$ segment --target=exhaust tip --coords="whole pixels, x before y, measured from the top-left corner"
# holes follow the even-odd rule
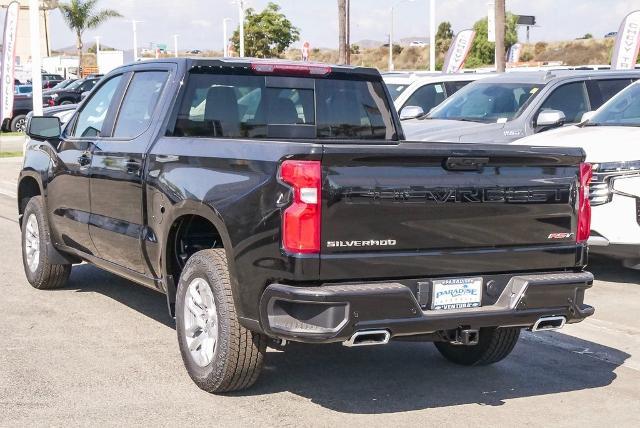
[[[369,330],[367,331],[359,331],[353,334],[348,340],[343,342],[343,346],[352,347],[362,346],[383,345],[388,343],[390,339],[391,335],[388,330]]]
[[[536,321],[536,323],[532,326],[531,331],[534,332],[550,330],[555,330],[560,329],[565,326],[566,321],[566,317],[562,316],[550,316],[546,317],[542,317]]]

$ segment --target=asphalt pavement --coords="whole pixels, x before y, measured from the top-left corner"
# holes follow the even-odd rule
[[[458,367],[444,361],[430,343],[394,343],[381,347],[347,348],[337,345],[326,346],[290,345],[283,351],[269,350],[264,373],[252,390],[217,396],[202,392],[191,382],[182,364],[172,320],[167,316],[165,296],[85,264],[74,268],[68,287],[54,291],[38,291],[29,286],[23,274],[15,197],[15,181],[21,160],[0,158],[0,426],[149,426],[352,426],[557,426],[639,426],[640,406],[640,272],[628,270],[611,261],[595,260],[591,268],[597,279],[585,300],[596,307],[596,315],[583,323],[567,326],[560,332],[524,333],[511,356],[495,366],[474,368]]]

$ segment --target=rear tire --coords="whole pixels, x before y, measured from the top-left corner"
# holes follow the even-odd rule
[[[224,249],[210,249],[197,252],[189,258],[180,277],[176,299],[176,327],[181,354],[188,373],[193,381],[202,389],[211,393],[220,393],[240,390],[248,388],[254,384],[262,369],[267,340],[266,336],[248,330],[240,325],[235,309],[226,257]]]
[[[50,262],[49,248],[51,248],[49,228],[41,195],[29,199],[24,211],[22,223],[22,249],[24,270],[28,281],[35,289],[57,289],[65,286],[71,272],[72,264],[54,264]]]
[[[26,130],[26,115],[18,115],[13,118],[12,119],[10,123],[10,131],[13,132],[25,132]]]
[[[456,345],[446,342],[436,342],[434,343],[439,352],[448,360],[457,364],[469,366],[476,366],[489,365],[500,361],[508,356],[514,348],[519,338],[521,328],[516,327],[510,327],[506,328],[484,328],[480,329],[479,340],[478,344],[472,346]]]

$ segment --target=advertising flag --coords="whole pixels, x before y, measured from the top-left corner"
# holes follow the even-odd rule
[[[464,65],[465,61],[472,46],[476,33],[471,28],[458,33],[454,39],[446,55],[443,68],[443,73],[456,73],[460,71]]]
[[[637,61],[640,47],[640,10],[632,12],[626,16],[622,22],[618,31],[612,57],[611,66],[611,70],[621,70],[634,69]]]
[[[16,0],[7,6],[4,29],[2,60],[0,76],[1,80],[0,89],[1,104],[0,109],[0,123],[4,123],[5,119],[11,118],[13,109],[14,87],[14,76],[16,43],[19,8],[19,3]]]

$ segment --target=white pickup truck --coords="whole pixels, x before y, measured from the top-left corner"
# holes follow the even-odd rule
[[[511,144],[534,146],[582,147],[587,155],[586,161],[594,165],[594,177],[591,185],[592,225],[591,236],[589,241],[591,252],[608,255],[623,260],[625,266],[640,269],[640,81],[629,86],[610,100],[595,112],[584,113],[583,120],[579,125],[566,127],[521,139]]]

